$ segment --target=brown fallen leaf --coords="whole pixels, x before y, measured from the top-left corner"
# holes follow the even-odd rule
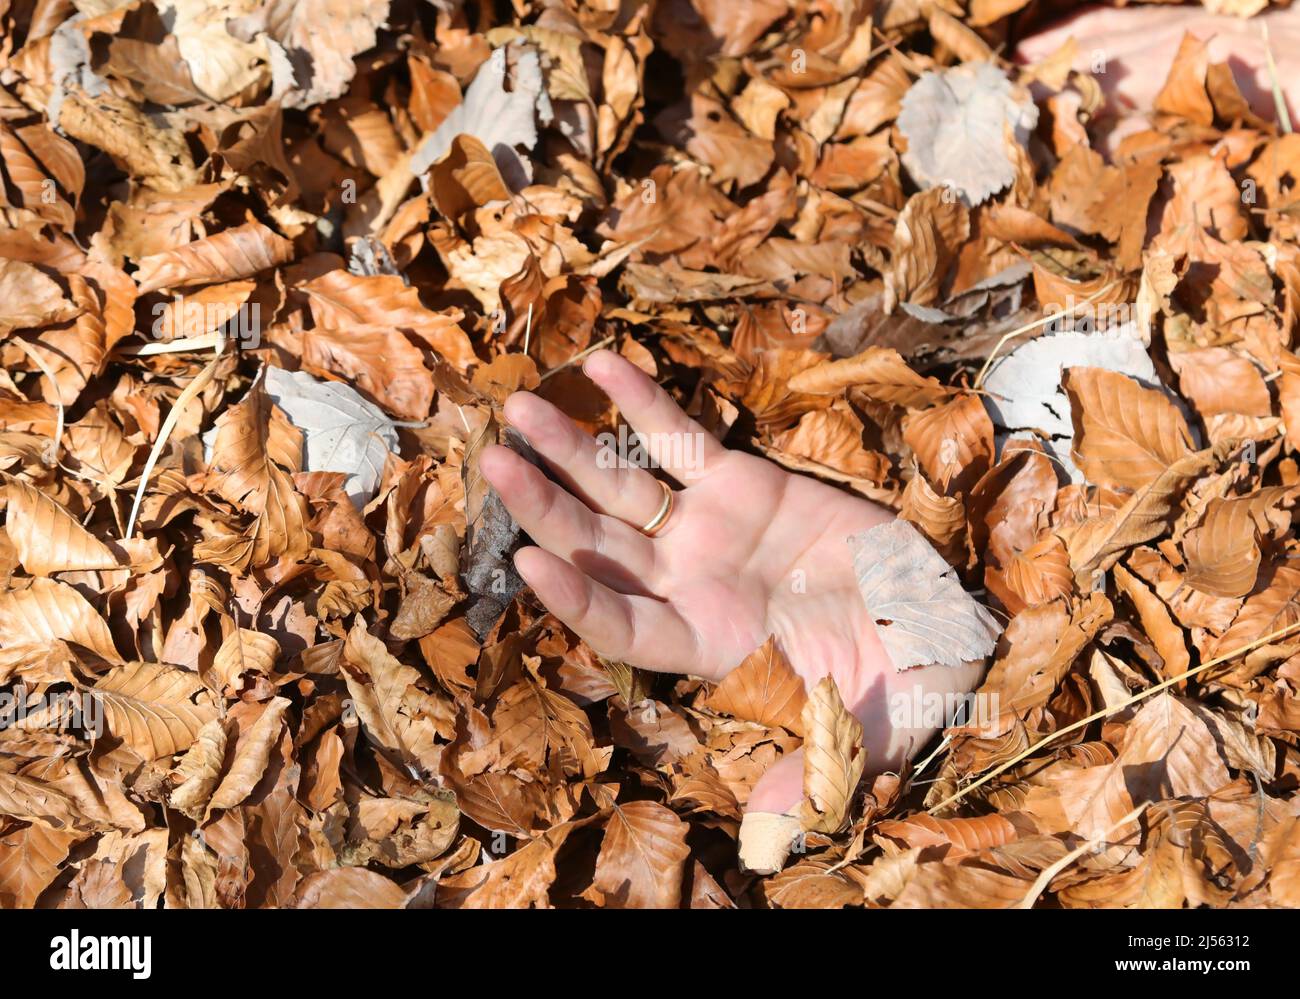
[[[803,681],[792,669],[773,638],[769,637],[763,646],[751,653],[733,670],[727,674],[705,703],[713,710],[765,725],[779,725],[797,735],[803,736],[802,715],[807,699]]]
[[[0,839],[0,908],[33,908],[40,894],[51,885],[70,849],[82,837],[78,833],[52,829],[39,822],[9,833]]]
[[[605,825],[605,832],[596,866],[594,881],[584,894],[586,898],[608,908],[677,908],[681,904],[684,863],[690,852],[686,844],[687,826],[669,809],[651,801],[635,801],[624,805],[614,804]]]
[[[290,242],[260,223],[252,222],[176,248],[142,258],[135,276],[141,294],[165,288],[182,288],[194,285],[231,281],[252,276],[292,259],[293,248]]]
[[[102,677],[90,692],[101,707],[107,735],[121,742],[147,762],[184,752],[193,744],[203,726],[215,717],[216,711],[209,693],[195,673],[158,663],[136,662],[115,667]]]
[[[107,625],[95,608],[73,587],[47,577],[20,581],[12,580],[10,589],[0,594],[0,643],[7,645],[30,643],[48,644],[60,640],[77,644],[113,663],[122,662]]]
[[[368,633],[359,620],[349,633],[344,646],[344,656],[351,669],[345,669],[344,674],[353,705],[370,740],[380,749],[387,752],[404,765],[421,767],[436,772],[438,755],[437,740],[438,728],[425,706],[431,698],[417,686],[421,676],[415,669],[400,662],[388,652],[381,641]]]
[[[816,394],[834,394],[846,388],[855,388],[874,399],[911,409],[919,409],[940,402],[953,392],[933,379],[919,376],[906,363],[896,350],[880,347],[871,347],[854,357],[823,362],[794,376],[789,383],[792,391]]]
[[[803,710],[802,724],[805,733],[804,750],[804,799],[800,814],[804,829],[822,832],[838,832],[848,819],[852,804],[867,763],[865,751],[861,748],[862,724],[849,713],[843,704],[833,677],[827,676],[821,679],[809,694]]]
[[[100,540],[88,531],[62,506],[53,499],[19,479],[5,475],[3,480],[7,499],[5,527],[23,568],[34,575],[47,576],[56,572],[115,569],[119,567],[118,557]]]
[[[1070,368],[1063,382],[1069,394],[1074,425],[1074,443],[1072,457],[1091,482],[1115,487],[1142,488],[1190,452],[1191,436],[1181,415],[1165,396],[1155,390],[1143,388],[1131,378],[1099,368]]]
[[[1189,586],[1214,596],[1223,597],[1242,597],[1254,588],[1261,557],[1250,501],[1215,499],[1208,504],[1202,523],[1187,534],[1184,540],[1184,550],[1188,565],[1186,580]]]

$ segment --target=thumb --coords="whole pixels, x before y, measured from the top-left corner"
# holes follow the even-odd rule
[[[784,756],[764,773],[753,789],[746,805],[740,828],[738,850],[742,868],[754,873],[769,874],[780,870],[802,829],[797,813],[803,796],[803,777],[804,751],[800,749]]]

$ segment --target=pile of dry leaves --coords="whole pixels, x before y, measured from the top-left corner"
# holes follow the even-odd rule
[[[1259,906],[1300,904],[1300,635],[1300,577],[1291,525],[1300,483],[1300,360],[1291,352],[1300,296],[1297,214],[1300,139],[1253,117],[1228,71],[1187,40],[1145,130],[1104,159],[1083,128],[1101,101],[1096,78],[1070,70],[1071,52],[1019,69],[1000,58],[1021,0],[512,0],[14,0],[0,5],[0,494],[0,904],[7,907],[538,906]],[[801,741],[787,667],[769,647],[718,686],[603,661],[521,590],[500,553],[501,514],[474,467],[511,390],[537,390],[594,433],[617,419],[574,362],[607,344],[653,375],[726,442],[898,509],[1007,624],[981,693],[998,695],[994,724],[954,729],[919,773],[876,777],[774,877],[738,871],[734,838],[756,777]]]

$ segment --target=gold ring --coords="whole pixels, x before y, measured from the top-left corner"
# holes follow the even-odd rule
[[[647,537],[654,537],[657,532],[661,530],[670,517],[674,507],[675,497],[673,490],[663,481],[655,480],[665,494],[660,507],[653,517],[639,529]]]

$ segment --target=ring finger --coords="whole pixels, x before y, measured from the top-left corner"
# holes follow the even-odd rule
[[[530,463],[507,448],[494,444],[485,449],[479,459],[479,469],[498,492],[510,513],[537,544],[620,592],[644,594],[652,591],[658,579],[654,547],[649,540],[635,529],[616,519],[594,513]]]
[[[594,511],[622,521],[638,529],[652,520],[665,500],[661,484],[650,473],[582,431],[554,405],[530,393],[518,391],[505,404],[506,417],[514,427],[521,431],[568,489]]]

